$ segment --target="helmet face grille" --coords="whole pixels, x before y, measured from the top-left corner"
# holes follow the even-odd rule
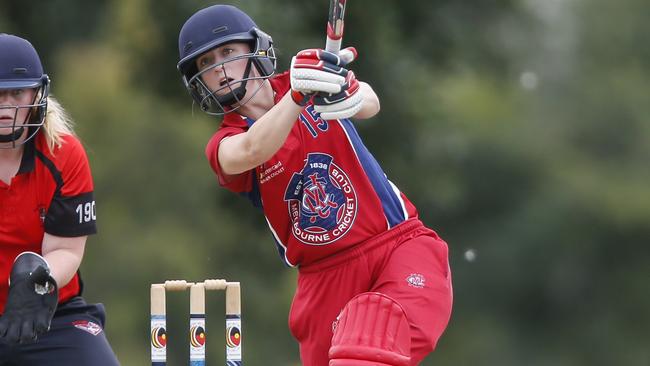
[[[205,112],[212,115],[220,115],[234,111],[250,100],[250,97],[245,100],[247,83],[252,80],[266,79],[274,75],[276,66],[276,58],[271,37],[257,28],[253,20],[245,13],[233,6],[227,5],[214,5],[201,10],[188,19],[182,28],[179,37],[179,51],[180,59],[178,67],[185,85],[193,99],[201,108]],[[195,64],[196,59],[204,53],[222,45],[233,42],[244,42],[250,44],[252,51],[247,54],[238,56],[213,65],[199,72]],[[244,76],[238,79],[233,79],[216,90],[210,90],[200,76],[219,67],[225,72],[224,65],[230,62],[246,58],[249,62]],[[251,96],[258,92],[263,83],[259,83]],[[255,71],[251,72],[253,66]]]
[[[0,105],[0,111],[7,110],[12,110],[13,118],[13,124],[0,127],[0,149],[13,148],[24,144],[34,137],[41,127],[44,125],[47,112],[47,98],[49,94],[49,80],[45,75],[43,85],[39,87],[35,97],[38,99],[31,104],[12,106]],[[28,113],[24,121],[18,121],[18,114],[22,109],[27,109]],[[18,142],[22,136],[26,127],[28,131],[26,138]]]
[[[248,102],[261,88],[263,83],[258,83],[250,95],[246,98],[247,90],[246,88],[249,81],[262,80],[267,79],[273,75],[275,66],[275,57],[271,60],[273,63],[273,68],[270,75],[262,74],[259,64],[255,59],[264,58],[267,62],[271,59],[267,56],[261,56],[256,53],[248,53],[212,65],[195,74],[187,81],[186,86],[191,96],[204,112],[211,115],[221,115],[235,111]],[[215,69],[221,69],[224,75],[225,79],[229,81],[215,90],[211,90],[203,80],[202,75],[215,71]],[[242,78],[236,79],[229,76],[224,65],[237,60],[248,59],[247,67]],[[255,65],[256,72],[251,72],[251,65]]]

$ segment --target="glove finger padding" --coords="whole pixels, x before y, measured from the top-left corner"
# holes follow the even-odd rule
[[[341,86],[344,82],[345,78],[338,76],[334,77],[330,77],[331,74],[321,77],[322,72],[310,70],[302,70],[293,74],[291,80],[291,86],[292,90],[301,92],[307,94],[318,92],[331,93],[336,93],[340,92],[342,88]]]
[[[342,91],[338,93],[334,94],[318,93],[314,98],[314,105],[328,105],[337,103],[349,98],[353,95],[358,92],[360,86],[355,76],[354,72],[350,71],[347,76],[345,84],[342,87]]]
[[[363,103],[362,93],[360,91],[360,86],[353,72],[349,71],[347,79],[342,92],[335,94],[325,94],[321,93],[315,96],[313,100],[314,104],[314,108],[316,112],[320,113],[321,118],[326,120],[350,118],[360,111]]]
[[[7,330],[5,335],[4,340],[9,343],[17,343],[20,337],[20,330],[22,326],[22,322],[20,317],[10,317]]]
[[[347,48],[340,50],[338,56],[345,63],[341,66],[345,66],[348,64],[352,62],[357,58],[358,54],[356,48],[352,47],[347,47]]]
[[[356,59],[357,55],[357,50],[353,47],[348,47],[343,49],[337,54],[321,49],[307,49],[299,52],[295,57],[300,60],[313,65],[323,64],[323,66],[327,65],[330,69],[335,70],[338,68],[342,68]]]
[[[308,64],[302,63],[295,56],[292,61],[290,76],[292,90],[307,93],[319,92],[332,93],[336,93],[340,92],[342,86],[345,82],[345,76],[348,70],[340,68],[336,73],[328,71],[324,71]]]
[[[362,109],[363,99],[361,93],[357,92],[349,98],[337,103],[325,105],[315,105],[314,108],[316,112],[320,113],[320,117],[325,120],[343,119],[350,118],[357,114]]]
[[[294,57],[295,61],[295,66],[301,68],[305,68],[324,71],[334,74],[344,74],[346,70],[343,66],[346,64],[342,58],[335,54],[319,49],[310,49],[301,51]]]
[[[348,47],[340,52],[338,55],[321,49],[311,49],[300,51],[297,55],[292,58],[290,73],[291,86],[293,90],[307,94],[320,92],[331,94],[341,92],[344,88],[349,71],[343,67],[355,59],[357,54],[353,47]]]
[[[21,328],[19,339],[19,343],[26,343],[35,341],[37,337],[37,334],[35,329],[33,320],[28,318],[27,318],[22,321]]]
[[[51,319],[48,315],[48,314],[44,312],[37,314],[37,315],[34,322],[34,328],[37,334],[42,334],[48,331],[49,331],[50,327]]]

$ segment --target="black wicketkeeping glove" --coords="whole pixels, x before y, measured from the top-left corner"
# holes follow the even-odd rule
[[[50,272],[46,262],[41,256],[35,253],[25,252],[17,257],[11,271],[9,292],[4,312],[0,317],[0,340],[9,343],[23,343],[35,341],[38,336],[48,331],[55,310],[58,302],[58,289],[55,280],[50,276]]]

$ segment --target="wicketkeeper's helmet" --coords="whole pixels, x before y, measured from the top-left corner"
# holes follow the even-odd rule
[[[0,33],[0,90],[33,89],[38,89],[35,95],[35,99],[31,104],[14,106],[0,104],[0,110],[12,109],[14,118],[11,126],[0,126],[0,143],[10,143],[12,148],[24,143],[35,136],[44,123],[47,109],[47,99],[49,92],[49,78],[44,72],[39,56],[30,42],[22,38],[10,34]],[[26,121],[17,121],[16,118],[20,109],[30,109]],[[25,127],[28,129],[28,137],[19,144],[15,142],[23,135]]]
[[[197,12],[187,20],[180,31],[179,40],[179,48],[180,60],[177,67],[182,75],[182,79],[191,96],[207,114],[219,115],[231,112],[248,101],[243,99],[246,94],[246,84],[249,80],[260,79],[267,79],[275,73],[276,60],[272,38],[260,30],[249,16],[234,6],[226,5],[214,5]],[[248,59],[248,63],[242,79],[233,81],[217,90],[210,90],[201,78],[202,74],[229,62],[244,58]],[[195,62],[200,55],[216,47],[233,42],[245,42],[251,44],[251,52],[216,64],[199,72]],[[251,75],[251,64],[255,67],[259,75]],[[235,89],[229,85],[241,85]],[[239,106],[232,107],[235,103]],[[228,91],[225,95],[222,91]]]

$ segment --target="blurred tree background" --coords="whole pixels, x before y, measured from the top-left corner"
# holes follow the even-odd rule
[[[422,219],[449,241],[456,303],[451,322],[437,349],[422,365],[554,365],[650,365],[650,94],[650,24],[647,20],[650,4],[643,0],[418,0],[414,1],[354,0],[348,4],[345,44],[356,46],[361,56],[354,66],[359,78],[371,82],[382,101],[382,113],[372,120],[358,123],[359,132],[393,181],[418,205]],[[289,333],[286,320],[295,284],[295,270],[283,268],[261,214],[242,199],[219,188],[202,152],[219,123],[193,107],[176,71],[178,30],[190,15],[213,2],[194,0],[56,0],[33,2],[0,0],[0,31],[20,35],[34,43],[53,82],[52,90],[76,120],[76,130],[86,144],[95,178],[100,234],[89,239],[82,269],[88,301],[105,303],[108,313],[107,334],[123,365],[144,365],[149,363],[149,284],[167,279],[226,278],[243,282],[244,358],[246,365],[299,365],[298,349]],[[323,46],[328,1],[247,0],[231,2],[250,14],[275,41],[283,70],[296,50]],[[185,294],[168,295],[170,365],[187,363],[186,318],[189,304]],[[213,365],[222,362],[223,295],[210,294],[208,358]]]

